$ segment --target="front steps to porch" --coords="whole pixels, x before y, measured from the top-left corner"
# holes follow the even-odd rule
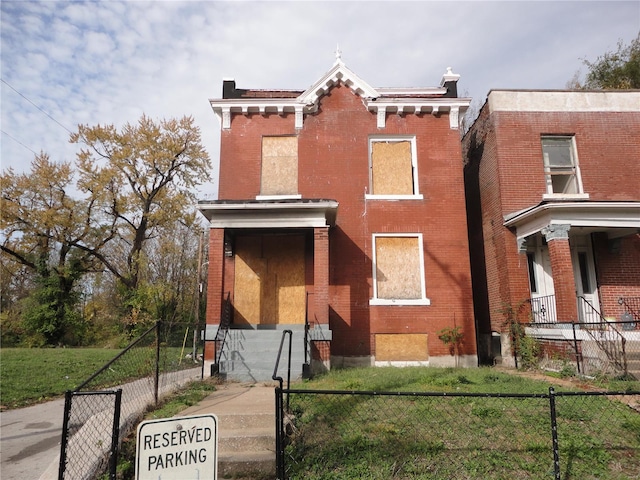
[[[229,381],[248,382],[258,382],[271,381],[284,330],[292,330],[291,357],[291,380],[300,379],[303,374],[303,365],[305,364],[304,341],[305,330],[303,325],[259,325],[251,327],[241,328],[229,328],[220,360],[217,366],[219,375]],[[278,373],[286,382],[289,351],[289,338],[287,334],[283,346]],[[317,327],[309,331],[309,339],[331,339],[331,333],[328,329]]]

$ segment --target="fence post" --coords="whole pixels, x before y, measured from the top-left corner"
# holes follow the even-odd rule
[[[277,386],[275,389],[275,411],[276,457],[276,478],[279,480],[285,480],[284,455],[284,432],[283,392],[281,387]]]
[[[574,346],[574,350],[576,358],[577,370],[579,374],[583,372],[581,372],[580,359],[581,353],[578,349],[578,345],[576,333],[576,324],[572,323],[573,336]]]
[[[115,394],[115,398],[113,422],[112,433],[111,449],[109,463],[109,476],[110,480],[116,480],[117,468],[118,460],[120,424],[121,401],[122,397],[122,389],[118,389]]]
[[[66,450],[68,439],[68,428],[70,412],[71,408],[71,404],[73,392],[69,390],[65,392],[65,401],[63,419],[62,434],[60,452],[60,457],[58,477],[59,480],[63,480],[66,467]]]
[[[159,319],[156,323],[156,341],[155,364],[154,387],[154,402],[157,407],[158,404],[159,381],[160,369],[160,323]]]
[[[558,439],[557,426],[556,408],[555,399],[555,391],[553,387],[549,387],[549,392],[550,414],[551,420],[552,442],[553,455],[554,461],[554,476],[555,480],[561,480]]]

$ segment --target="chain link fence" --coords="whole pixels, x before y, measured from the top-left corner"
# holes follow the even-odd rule
[[[277,451],[278,479],[496,479],[607,479],[640,478],[640,413],[629,405],[640,409],[640,392],[556,393],[551,389],[548,394],[397,393],[294,390],[276,389],[276,404],[285,407],[277,417]]]
[[[198,332],[193,336],[193,326],[181,324],[164,325],[159,322],[147,330],[114,358],[73,391],[67,392],[63,426],[59,472],[58,479],[93,479],[99,473],[109,470],[109,478],[114,479],[118,447],[122,439],[138,424],[144,413],[150,406],[157,405],[161,398],[191,381],[202,378],[202,343]]]
[[[540,348],[535,353],[529,345],[528,351],[523,350],[521,341],[520,348],[512,351],[518,356],[535,355],[541,358],[531,358],[526,361],[535,361],[541,368],[555,370],[571,370],[576,374],[598,377],[640,379],[640,331],[636,331],[636,322],[623,322],[610,321],[606,322],[576,323],[537,323],[525,324],[527,336],[539,344]]]

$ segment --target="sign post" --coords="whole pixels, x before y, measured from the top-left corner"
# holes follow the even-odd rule
[[[217,470],[218,420],[214,414],[208,414],[146,421],[139,424],[137,432],[136,459],[136,480],[217,480]]]

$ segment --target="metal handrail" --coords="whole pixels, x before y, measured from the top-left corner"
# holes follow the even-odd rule
[[[626,338],[612,323],[607,321],[597,309],[586,299],[582,296],[578,296],[579,310],[586,309],[591,316],[599,319],[599,322],[581,322],[580,324],[585,326],[584,330],[596,343],[611,361],[627,375],[626,342]],[[596,336],[592,330],[596,324],[599,328],[594,329],[600,333]]]
[[[292,336],[292,330],[287,329],[283,331],[274,369],[272,379],[279,382],[279,386],[282,391],[283,387],[283,378],[279,376],[277,372],[279,368],[282,351],[284,344],[285,338],[288,333],[289,337],[288,365],[287,372],[287,391],[290,387],[291,367]],[[287,396],[287,409],[288,411],[289,404],[288,393]]]
[[[220,323],[214,339],[216,346],[215,364],[219,364],[221,359],[228,332],[230,326],[231,316],[231,311],[230,292],[227,292]],[[223,342],[218,350],[217,346],[218,342]]]
[[[309,364],[309,344],[308,340],[310,327],[308,315],[309,297],[309,292],[307,292],[305,299],[305,315],[304,338],[304,364],[307,365]]]
[[[620,297],[618,300],[618,304],[624,307],[625,312],[631,315],[636,321],[640,321],[640,297]]]

